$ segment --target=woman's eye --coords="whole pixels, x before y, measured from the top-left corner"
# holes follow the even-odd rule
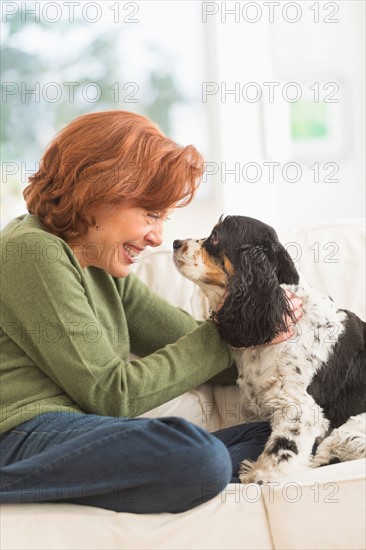
[[[148,213],[147,216],[155,220],[162,219],[163,221],[167,221],[171,218],[165,217],[163,219],[160,213]]]
[[[150,213],[146,214],[149,215],[147,216],[155,220],[160,219],[161,215],[158,213]]]

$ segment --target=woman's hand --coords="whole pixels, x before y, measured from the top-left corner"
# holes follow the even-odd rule
[[[295,333],[293,320],[289,316],[285,316],[285,321],[286,325],[289,329],[285,332],[280,333],[277,337],[270,342],[262,345],[271,345],[281,343],[291,338]],[[285,289],[285,293],[291,306],[292,311],[296,320],[299,321],[303,315],[303,312],[301,308],[302,304],[302,299],[298,297],[293,293]],[[225,294],[219,304],[218,311],[225,301]],[[255,348],[259,346],[251,346]]]
[[[302,299],[297,297],[295,293],[285,290],[286,295],[291,305],[291,308],[297,321],[299,321],[303,314],[301,307],[302,305]],[[280,333],[277,337],[268,344],[269,345],[277,344],[285,341],[291,338],[294,334],[294,325],[292,320],[288,315],[285,319],[286,326],[288,327],[288,331]]]

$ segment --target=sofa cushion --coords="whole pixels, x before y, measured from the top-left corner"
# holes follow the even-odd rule
[[[366,285],[365,268],[366,228],[365,219],[347,219],[340,220],[279,231],[280,240],[284,244],[294,261],[296,266],[305,276],[314,288],[331,296],[339,308],[348,309],[357,314],[361,319],[365,320],[365,295]]]
[[[366,512],[365,459],[308,470],[293,477],[289,476],[276,485],[272,483],[272,490],[263,486],[263,497],[268,515],[268,519],[274,547],[283,550],[297,549],[302,550],[315,548],[325,550],[364,549],[366,540]]]
[[[173,305],[184,309],[192,315],[198,320],[202,320],[208,312],[208,301],[201,291],[198,286],[181,275],[176,268],[173,261],[173,251],[163,246],[158,248],[146,250],[141,256],[138,263],[134,267],[134,271],[138,277],[142,280],[155,292],[164,298]]]
[[[139,515],[109,511],[98,508],[67,504],[8,504],[2,506],[0,516],[1,550],[71,550],[174,549],[237,549],[324,550],[365,549],[365,459],[304,472],[271,485],[251,485],[229,484],[218,496],[194,509],[180,514],[163,514]]]
[[[210,413],[215,408],[214,393],[213,395],[214,386],[210,384],[202,384],[202,385],[185,393],[182,395],[141,415],[141,417],[158,418],[168,416],[180,416],[191,422],[204,428],[208,431],[213,431],[221,428],[220,416]]]
[[[273,549],[263,501],[254,497],[249,492],[247,497],[242,496],[242,486],[233,484],[226,487],[222,493],[192,510],[178,514],[159,514],[143,515],[115,512],[91,507],[68,504],[8,504],[3,506],[1,512],[1,550],[63,550],[67,549],[80,550],[183,549],[223,549],[264,550]]]

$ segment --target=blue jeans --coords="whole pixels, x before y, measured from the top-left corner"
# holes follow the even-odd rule
[[[256,459],[261,452],[270,434],[269,424],[260,422],[228,428],[210,435],[199,427],[178,417],[151,419],[142,418],[130,419],[60,412],[43,414],[26,422],[0,436],[0,485],[1,503],[47,502],[68,502],[133,513],[182,512],[203,503],[220,493],[230,481],[237,481],[238,463],[245,458]]]

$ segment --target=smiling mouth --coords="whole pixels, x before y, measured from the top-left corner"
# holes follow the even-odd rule
[[[129,263],[135,263],[138,261],[138,257],[139,255],[142,251],[143,250],[128,243],[126,243],[122,245],[123,249],[126,257]]]

